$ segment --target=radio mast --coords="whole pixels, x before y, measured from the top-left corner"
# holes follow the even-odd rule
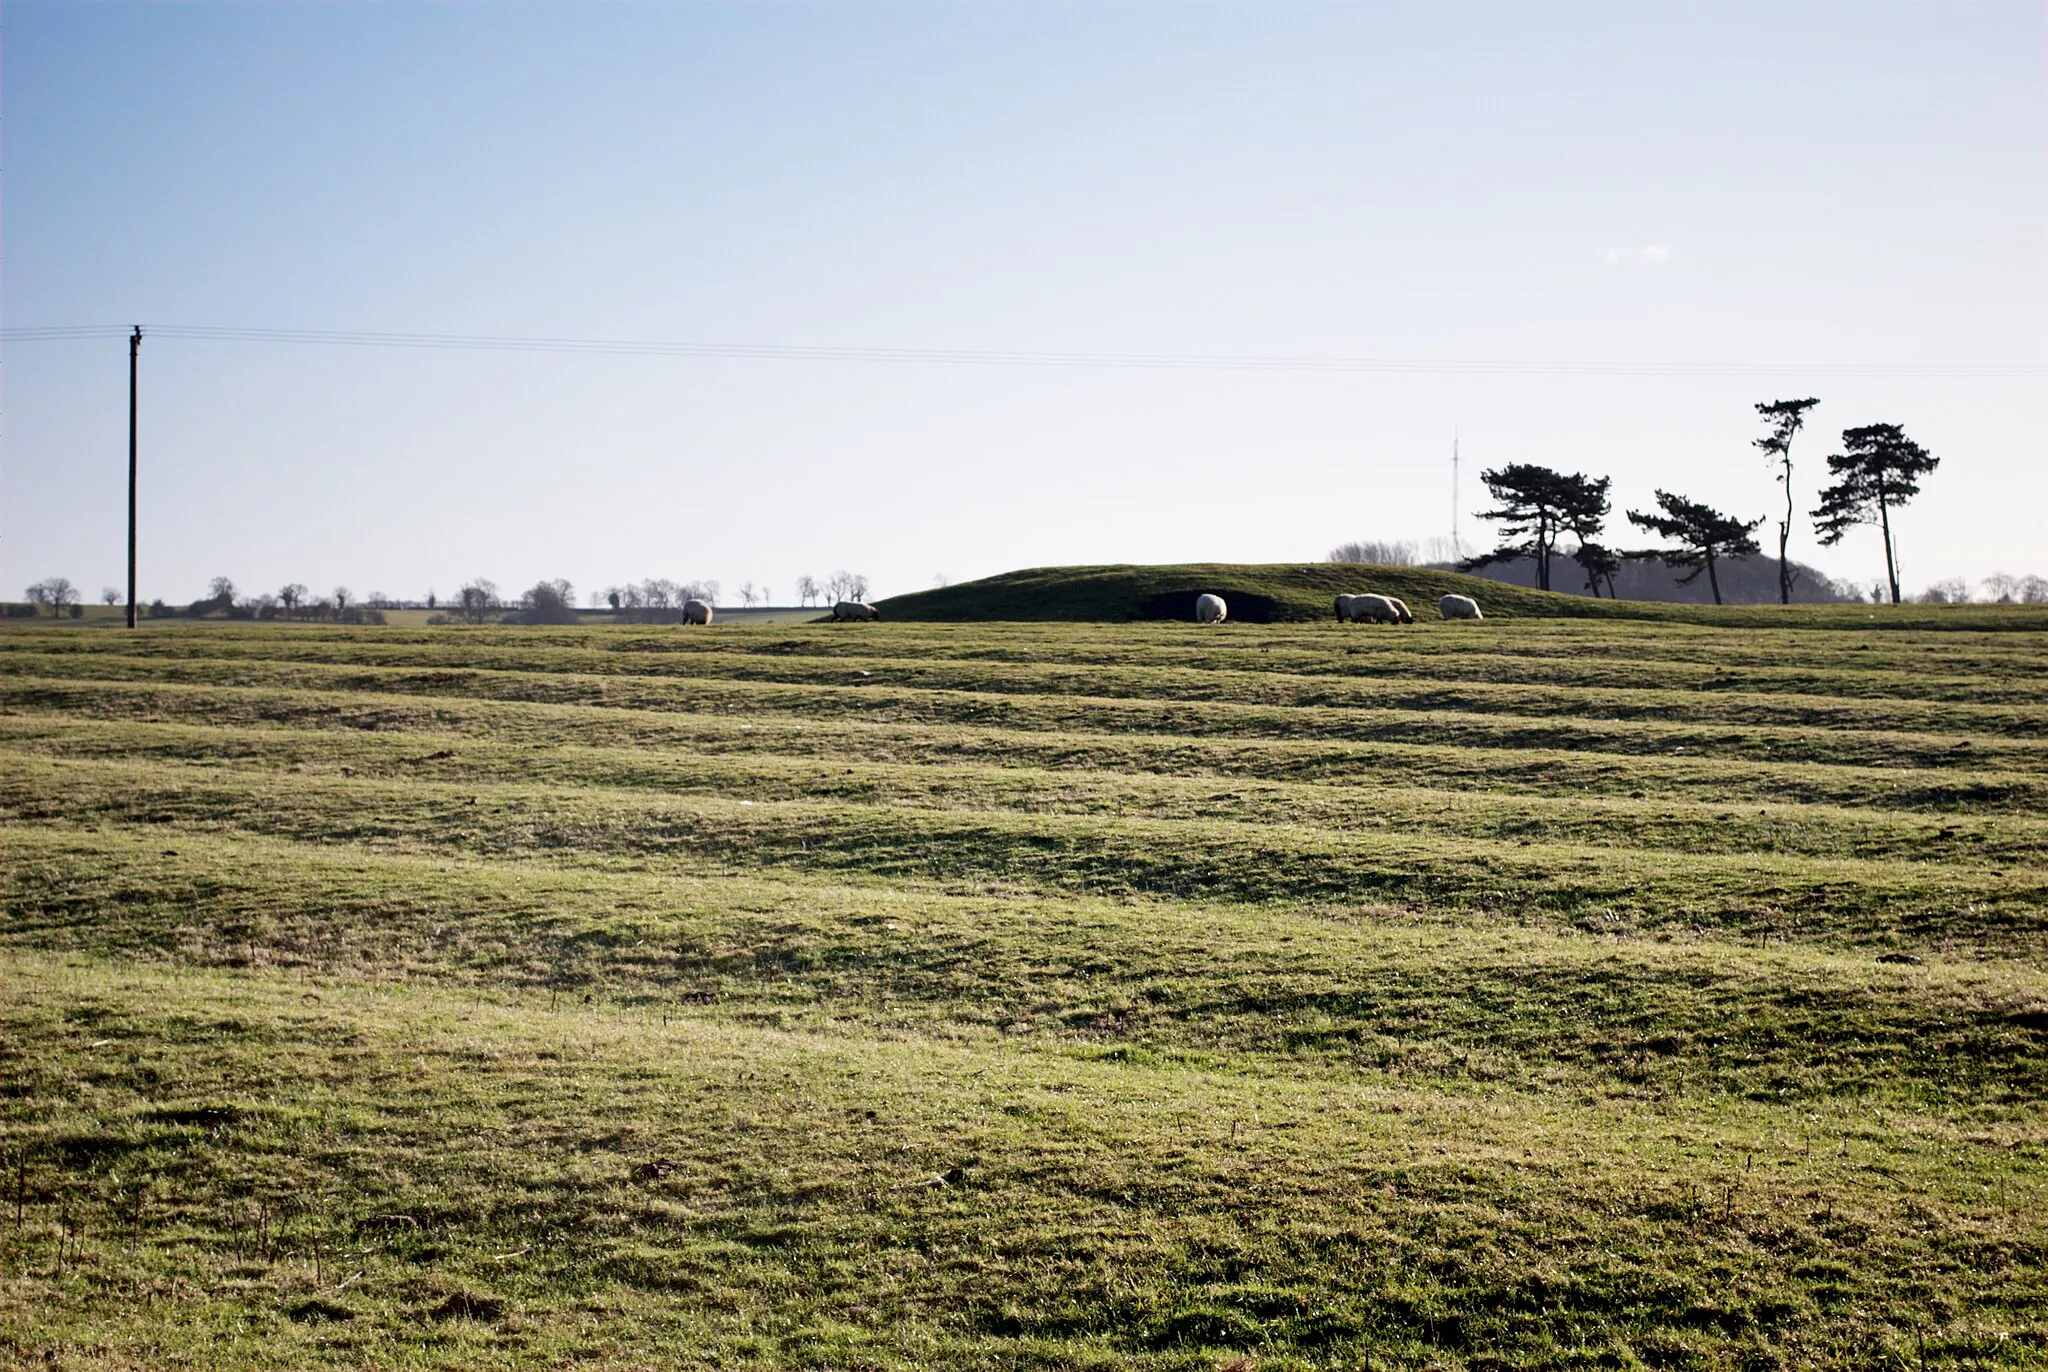
[[[1453,475],[1451,497],[1452,523],[1451,538],[1454,556],[1463,557],[1459,528],[1459,507],[1458,498],[1460,458],[1458,429],[1454,422],[1454,432],[1452,462]]]

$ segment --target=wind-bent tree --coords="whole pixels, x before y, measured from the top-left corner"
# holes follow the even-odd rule
[[[1599,599],[1599,584],[1603,577],[1608,581],[1609,597],[1613,597],[1613,578],[1620,568],[1620,557],[1597,541],[1603,530],[1610,508],[1606,493],[1607,483],[1604,478],[1595,490],[1592,483],[1584,483],[1564,512],[1564,527],[1579,543],[1572,557],[1586,573],[1593,596]]]
[[[1745,522],[1678,495],[1659,490],[1654,493],[1663,515],[1629,511],[1626,518],[1633,524],[1679,542],[1681,547],[1653,552],[1668,567],[1691,567],[1690,573],[1678,579],[1678,586],[1690,585],[1704,571],[1708,577],[1716,605],[1723,604],[1715,566],[1722,557],[1754,554],[1760,551],[1752,532],[1764,522],[1764,517]]]
[[[1594,598],[1600,598],[1602,581],[1606,584],[1608,598],[1616,598],[1614,579],[1621,569],[1621,556],[1597,542],[1582,541],[1571,556],[1585,573],[1588,587]]]
[[[1575,533],[1583,543],[1597,535],[1609,511],[1609,478],[1590,479],[1581,474],[1565,474],[1533,464],[1511,464],[1506,467],[1482,472],[1482,478],[1499,506],[1478,516],[1503,525],[1503,543],[1492,553],[1466,561],[1465,570],[1526,556],[1535,560],[1539,589],[1550,590],[1551,562],[1560,533]]]
[[[1781,603],[1789,604],[1794,578],[1788,556],[1789,536],[1794,517],[1794,500],[1790,454],[1792,441],[1803,425],[1806,413],[1820,402],[1815,398],[1757,403],[1754,408],[1771,428],[1765,438],[1753,440],[1754,446],[1761,450],[1777,469],[1775,477],[1784,489],[1786,515],[1778,525],[1779,545],[1778,561]]]
[[[1889,521],[1890,512],[1918,493],[1920,479],[1935,469],[1941,460],[1907,437],[1897,424],[1876,424],[1843,431],[1844,452],[1828,456],[1829,471],[1838,481],[1821,492],[1821,505],[1812,512],[1819,541],[1828,547],[1838,543],[1853,526],[1874,523],[1881,529],[1891,603],[1898,604],[1901,599],[1894,540]]]

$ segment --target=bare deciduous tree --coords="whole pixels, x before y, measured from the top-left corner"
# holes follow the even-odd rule
[[[565,579],[551,581],[542,580],[521,596],[520,621],[531,624],[574,624],[579,622],[575,607],[575,597],[573,585]]]
[[[1986,598],[1997,603],[2048,603],[2048,580],[2036,575],[2019,576],[1998,572],[1983,581]]]
[[[828,580],[825,589],[827,598],[832,600],[863,601],[868,593],[869,584],[865,575],[842,569],[834,572]]]
[[[66,577],[50,577],[27,588],[27,596],[31,603],[50,606],[53,615],[62,615],[68,607],[77,604],[81,598],[79,591]]]
[[[798,577],[796,581],[796,591],[801,605],[810,606],[820,595],[820,586],[814,577],[806,574]]]
[[[121,602],[123,593],[119,589],[111,587],[103,587],[100,596],[102,603],[110,607]]]
[[[1332,549],[1326,557],[1331,563],[1397,566],[1413,566],[1416,561],[1416,547],[1412,542],[1396,541],[1364,540],[1343,543]]]
[[[459,612],[462,618],[471,623],[482,623],[491,612],[501,608],[499,593],[495,583],[485,578],[479,578],[461,587],[459,594]]]
[[[602,595],[622,621],[638,623],[671,623],[679,620],[685,603],[691,599],[700,599],[715,605],[719,594],[719,583],[715,580],[680,583],[660,578],[651,578],[641,582],[608,588]]]
[[[1932,604],[1965,604],[1970,600],[1968,583],[1963,578],[1951,578],[1930,585],[1915,599],[1921,603]]]

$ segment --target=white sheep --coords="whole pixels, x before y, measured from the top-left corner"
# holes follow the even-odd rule
[[[1391,623],[1413,622],[1412,616],[1404,617],[1406,607],[1393,598],[1375,594],[1340,596],[1337,603],[1340,618],[1347,618],[1350,622]]]
[[[693,598],[686,600],[682,608],[682,620],[683,624],[708,625],[713,621],[714,609],[710,603],[702,599]]]
[[[879,621],[881,617],[877,608],[871,604],[843,600],[836,603],[832,611],[831,618],[833,622],[852,621]]]
[[[1455,594],[1447,594],[1438,599],[1440,613],[1445,620],[1460,619],[1484,619],[1477,601],[1469,597]]]
[[[1223,622],[1227,617],[1227,605],[1223,598],[1211,593],[1204,593],[1198,597],[1195,603],[1195,618],[1197,622],[1206,624]]]

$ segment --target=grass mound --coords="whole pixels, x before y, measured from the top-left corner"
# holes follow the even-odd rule
[[[1523,589],[1457,573],[1422,568],[1323,564],[1193,564],[1078,566],[1027,569],[942,588],[895,597],[880,603],[885,618],[918,621],[1022,620],[1118,621],[1191,618],[1194,598],[1205,591],[1222,595],[1239,622],[1298,622],[1332,618],[1335,594],[1372,591],[1402,597],[1422,616],[1435,618],[1434,602],[1447,592],[1474,596],[1491,616],[1518,617],[1586,614],[1593,605],[1610,614],[1612,603]]]
[[[1211,563],[1045,567],[1020,570],[955,585],[890,598],[879,603],[885,619],[912,621],[1123,621],[1191,618],[1194,598],[1205,591],[1224,596],[1234,621],[1253,623],[1331,620],[1336,594],[1372,592],[1402,597],[1422,621],[1437,620],[1436,601],[1447,593],[1475,598],[1490,619],[1553,618],[1642,619],[1682,623],[1800,627],[1952,629],[2048,629],[2048,609],[2036,606],[1978,605],[1871,605],[1721,606],[1603,599],[1534,590],[1440,569],[1321,562],[1269,564]]]

